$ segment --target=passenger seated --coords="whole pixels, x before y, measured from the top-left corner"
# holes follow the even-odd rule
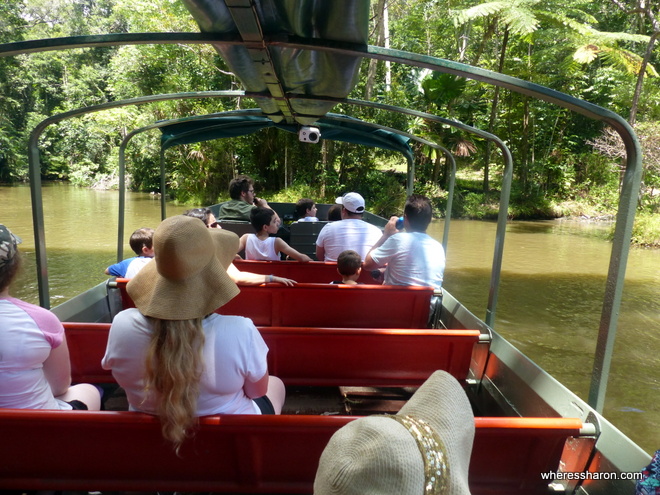
[[[320,232],[316,240],[316,259],[320,261],[336,261],[339,254],[344,250],[351,249],[357,251],[363,259],[374,244],[378,241],[382,234],[381,230],[374,225],[364,221],[363,217],[366,210],[364,198],[358,193],[350,192],[336,199],[336,204],[341,205],[341,221],[326,224]]]
[[[56,316],[48,310],[9,296],[9,287],[15,278],[21,265],[21,257],[16,245],[22,241],[4,225],[0,226],[0,408],[67,410],[99,410],[101,406],[101,396],[98,388],[90,384],[71,385],[71,372],[68,348],[63,326]]]
[[[152,244],[154,229],[143,227],[134,231],[129,240],[129,244],[137,256],[123,260],[106,268],[105,274],[125,278],[131,278],[147,263],[153,258],[154,254]]]
[[[333,204],[328,210],[328,216],[327,220],[332,222],[334,221],[338,221],[342,220],[341,212],[342,210],[342,205],[340,204]]]
[[[235,283],[243,285],[260,285],[266,283],[278,283],[287,286],[292,286],[296,284],[294,280],[269,274],[267,275],[248,272],[238,270],[233,263],[229,263],[227,267],[227,272],[230,277]],[[199,219],[209,228],[213,228],[213,223],[207,223],[208,215],[206,218],[197,211],[202,209],[194,209],[183,212],[183,215]],[[238,236],[234,233],[227,230],[223,230],[229,238],[235,239],[235,246],[233,256],[236,257],[238,252],[239,240]]]
[[[412,195],[407,198],[404,209],[404,231],[397,230],[398,217],[392,216],[384,229],[383,235],[374,245],[365,258],[364,265],[365,270],[373,270],[386,267],[384,273],[384,285],[395,285],[431,286],[440,291],[442,287],[443,276],[445,267],[445,254],[442,244],[429,236],[426,232],[432,219],[432,206],[430,201],[427,197],[420,195]]]
[[[304,198],[299,200],[296,204],[295,209],[295,217],[296,221],[301,222],[316,222],[319,220],[316,215],[317,215],[317,209],[316,205],[314,201],[308,198]]]
[[[207,207],[203,208],[196,208],[187,210],[182,214],[184,215],[199,219],[203,221],[205,225],[209,228],[222,228],[216,218],[211,209]]]
[[[475,433],[474,417],[470,403],[460,383],[446,371],[435,371],[396,415],[374,415],[357,419],[340,428],[330,439],[320,458],[313,489],[314,495],[362,495],[367,493],[380,495],[431,494],[470,495],[468,474]]]
[[[219,210],[218,218],[223,220],[244,221],[249,221],[249,217],[252,207],[256,206],[265,207],[270,207],[265,199],[256,197],[255,194],[254,182],[251,177],[244,175],[239,175],[229,183],[229,192],[231,199],[222,205]]]
[[[271,237],[270,234],[275,234],[278,232],[281,222],[279,217],[275,211],[269,208],[254,207],[250,215],[250,221],[257,234],[245,234],[240,239],[239,252],[245,250],[245,259],[250,260],[277,261],[281,259],[280,253],[284,253],[289,257],[301,262],[307,262],[312,261],[310,257],[299,252],[290,246],[282,239],[278,237]]]
[[[235,245],[223,230],[207,229],[196,220],[182,214],[163,220],[154,234],[155,262],[147,265],[127,285],[127,291],[137,307],[118,312],[111,325],[106,352],[102,362],[103,369],[110,369],[117,383],[125,389],[130,409],[160,416],[163,436],[177,451],[185,439],[193,434],[197,417],[218,414],[280,414],[284,402],[285,389],[281,380],[268,374],[267,358],[268,348],[251,320],[240,316],[221,315],[214,312],[237,295],[239,290],[229,277],[226,269],[233,256]]]
[[[346,250],[339,254],[337,261],[337,271],[342,277],[342,281],[336,281],[330,282],[333,284],[358,285],[357,281],[361,273],[361,269],[362,261],[359,254],[355,251],[351,250]]]

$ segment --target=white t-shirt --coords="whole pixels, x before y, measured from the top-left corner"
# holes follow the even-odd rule
[[[379,228],[361,219],[344,219],[342,220],[326,224],[322,229],[316,241],[316,245],[324,248],[325,253],[324,258],[325,261],[336,261],[340,253],[347,250],[353,250],[359,253],[363,261],[373,245],[380,239],[382,232]]]
[[[145,257],[139,256],[141,257],[137,257],[131,261],[127,268],[125,278],[131,278],[135,276],[147,263],[151,262],[153,258],[149,257]]]
[[[432,238],[427,233],[413,232],[400,232],[391,236],[378,248],[371,252],[372,260],[380,266],[387,264],[384,280],[385,285],[406,285],[429,286],[440,289],[442,285],[445,266],[445,256],[442,244]]]
[[[242,391],[245,381],[256,382],[267,373],[266,357],[268,349],[263,339],[251,320],[245,317],[220,315],[215,313],[202,320],[205,339],[203,353],[204,369],[200,383],[200,392],[197,405],[197,416],[219,414],[260,414],[260,408]],[[152,330],[152,323],[134,307],[118,313],[114,318],[110,331],[105,355],[102,361],[102,368],[111,370],[118,384],[125,389],[130,409],[153,414],[157,413],[158,398],[154,394],[144,395],[145,360]]]
[[[38,306],[10,297],[2,297],[0,301],[0,408],[41,409],[59,409],[70,410],[71,406],[65,402],[55,398],[43,370],[43,364],[49,357],[51,350],[61,345],[64,338],[64,328],[56,316],[51,312]]]
[[[281,259],[278,250],[277,252],[274,245],[277,237],[269,237],[263,240],[259,239],[255,234],[249,234],[246,239],[245,254],[246,260],[265,260],[278,261]]]

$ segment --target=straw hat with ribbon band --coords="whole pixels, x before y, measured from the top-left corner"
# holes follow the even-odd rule
[[[227,274],[226,269],[216,252],[229,244],[225,241],[216,243],[210,231],[196,218],[179,215],[164,220],[155,231],[153,241],[155,256],[154,261],[145,265],[140,271],[127,285],[127,291],[142,314],[151,317],[169,320],[185,320],[203,317],[211,313],[228,302],[240,292],[238,288]]]
[[[376,415],[358,419],[344,426],[333,435],[321,456],[314,484],[314,495],[469,495],[468,471],[475,431],[474,418],[469,400],[457,380],[444,371],[436,371],[415,393],[396,416]]]

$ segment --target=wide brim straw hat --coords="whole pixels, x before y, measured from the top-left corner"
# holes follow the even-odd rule
[[[314,495],[388,495],[469,495],[468,471],[475,431],[473,411],[466,395],[458,381],[446,372],[437,370],[416,392],[396,415],[376,415],[358,419],[344,426],[333,435],[321,456],[314,484]]]
[[[225,304],[240,292],[238,288],[228,275],[223,262],[226,258],[222,252],[222,262],[217,253],[227,242],[216,243],[210,231],[196,218],[179,215],[163,220],[155,231],[153,241],[155,256],[154,261],[145,265],[127,285],[127,291],[140,312],[146,316],[168,320],[185,320],[204,317]]]
[[[216,248],[216,255],[225,269],[227,269],[234,259],[239,249],[240,240],[237,234],[228,230],[222,229],[208,229],[211,234],[213,240]]]

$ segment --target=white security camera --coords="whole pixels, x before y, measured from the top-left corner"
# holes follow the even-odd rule
[[[320,139],[321,135],[320,130],[316,127],[306,126],[302,126],[299,131],[298,135],[301,142],[318,143]]]

